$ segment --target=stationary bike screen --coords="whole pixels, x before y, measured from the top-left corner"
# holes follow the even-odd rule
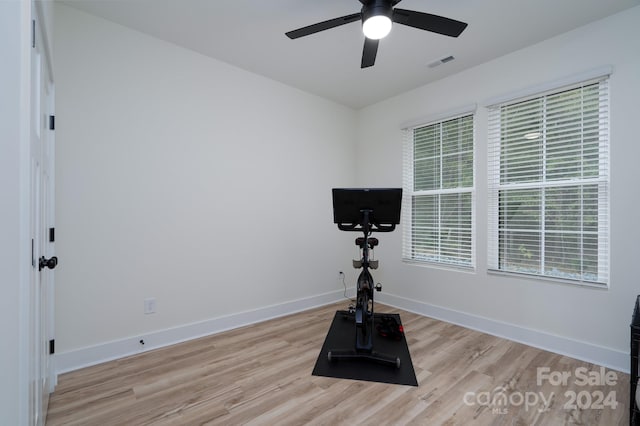
[[[400,211],[402,199],[402,188],[332,188],[333,198],[333,209],[334,223],[338,224],[339,229],[347,231],[361,231],[363,226],[364,212],[368,212],[368,224],[371,228],[367,231],[389,232],[393,230],[396,224],[400,224]]]

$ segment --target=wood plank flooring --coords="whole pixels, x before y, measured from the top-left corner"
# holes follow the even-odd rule
[[[263,425],[406,425],[628,425],[629,375],[606,369],[614,385],[598,385],[593,382],[602,376],[598,366],[411,313],[377,304],[377,312],[400,312],[419,386],[414,387],[312,376],[312,371],[335,311],[347,307],[348,301],[316,309],[60,375],[57,389],[50,397],[47,425],[235,425],[240,424]],[[561,374],[570,375],[562,383]]]

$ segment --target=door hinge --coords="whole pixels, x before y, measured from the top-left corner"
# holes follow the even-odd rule
[[[32,30],[31,34],[32,38],[32,48],[35,48],[36,43],[35,38],[36,40],[36,24],[35,20],[32,20]]]
[[[50,115],[49,118],[49,130],[55,130],[55,117],[54,115]]]
[[[49,242],[55,242],[55,228],[49,228]]]
[[[36,267],[35,254],[35,245],[34,240],[32,237],[31,244],[32,266],[34,268]]]
[[[51,339],[49,342],[49,354],[51,355],[55,354],[55,339]]]

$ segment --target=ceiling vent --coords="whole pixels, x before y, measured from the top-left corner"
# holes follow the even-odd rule
[[[455,59],[454,56],[450,55],[449,56],[439,59],[428,64],[429,69],[430,68],[433,68],[438,66],[452,61]]]

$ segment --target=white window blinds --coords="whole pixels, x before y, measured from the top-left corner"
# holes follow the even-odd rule
[[[474,246],[473,235],[474,213],[474,131],[473,114],[404,130],[403,203],[403,259],[408,261],[429,262],[468,267],[474,266]]]
[[[489,122],[488,133],[489,223],[488,266],[493,270],[557,278],[593,285],[607,285],[609,273],[609,126],[608,78],[601,78],[526,99],[489,106]]]

